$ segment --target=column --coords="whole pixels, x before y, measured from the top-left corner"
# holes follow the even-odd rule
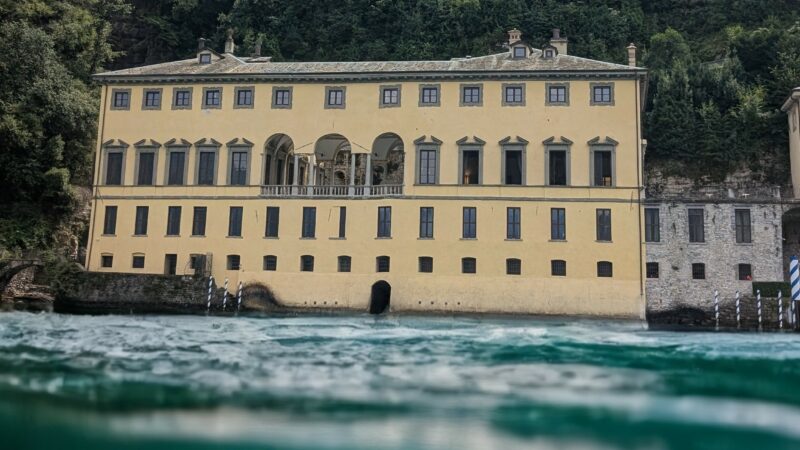
[[[312,154],[309,158],[308,180],[309,180],[308,184],[313,187],[316,183],[316,156]]]
[[[352,196],[355,194],[355,170],[356,160],[357,154],[351,153],[349,173],[348,192],[349,195]]]
[[[372,175],[371,158],[371,153],[368,153],[366,162],[365,181],[365,196],[369,196],[371,192]]]
[[[294,154],[293,173],[292,188],[292,194],[297,196],[298,192],[297,185],[298,187],[299,164],[299,154]]]

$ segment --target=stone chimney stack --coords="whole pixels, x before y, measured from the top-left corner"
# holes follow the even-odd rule
[[[201,37],[201,38],[198,39],[198,48],[197,46],[198,53],[206,48],[206,39]]]
[[[632,67],[636,67],[637,63],[637,47],[632,43],[627,47],[628,59],[628,65]]]
[[[255,41],[253,55],[251,56],[256,57],[260,57],[261,55],[262,41],[262,36],[258,35]]]
[[[568,55],[568,40],[560,35],[560,29],[554,28],[552,31],[553,35],[550,41],[550,45],[551,45],[557,49],[559,55]]]
[[[233,31],[234,30],[230,29],[227,32],[227,38],[225,42],[225,44],[224,53],[229,54],[233,54],[235,49],[235,46],[233,38]]]
[[[522,34],[520,30],[516,28],[513,29],[508,31],[508,44],[510,45],[521,40],[521,36]]]

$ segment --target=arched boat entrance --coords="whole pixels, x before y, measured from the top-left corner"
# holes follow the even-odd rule
[[[369,314],[381,314],[388,311],[390,305],[391,287],[388,282],[381,280],[372,285],[369,309]]]

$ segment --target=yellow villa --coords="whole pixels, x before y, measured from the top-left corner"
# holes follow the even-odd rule
[[[294,306],[367,309],[378,294],[396,311],[422,310],[644,317],[644,305],[641,189],[643,150],[640,119],[646,84],[646,70],[636,67],[636,48],[628,46],[628,66],[569,56],[567,42],[556,29],[552,39],[538,50],[525,42],[518,30],[511,30],[506,52],[441,61],[343,62],[276,62],[265,56],[236,56],[230,36],[221,54],[199,43],[196,58],[94,75],[102,87],[93,205],[87,266],[90,271],[190,275],[203,254],[217,283],[259,282],[267,285],[282,304]]]

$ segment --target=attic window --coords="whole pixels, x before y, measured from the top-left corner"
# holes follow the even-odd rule
[[[547,59],[554,58],[555,56],[555,50],[551,49],[545,49],[544,52],[544,57]]]
[[[210,64],[211,62],[211,54],[209,53],[202,53],[204,54],[200,54],[199,59],[200,64]]]
[[[513,58],[517,59],[518,58],[525,58],[526,56],[526,51],[525,47],[521,46],[517,46],[513,48]]]

